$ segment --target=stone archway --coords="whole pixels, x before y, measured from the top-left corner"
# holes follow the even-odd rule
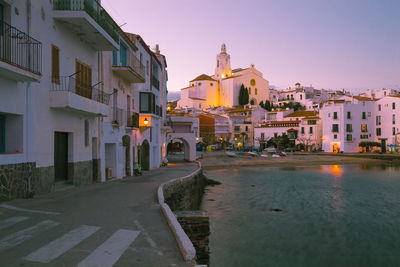
[[[253,98],[249,101],[250,105],[257,105],[257,100],[254,98]]]
[[[170,133],[168,137],[169,143],[172,141],[173,142],[177,140],[181,141],[183,143],[184,159],[187,161],[195,161],[196,159],[196,140],[194,134],[190,133],[191,134],[181,133]]]
[[[140,148],[140,163],[142,170],[149,170],[150,168],[150,147],[149,142],[145,139],[142,143],[141,147]]]

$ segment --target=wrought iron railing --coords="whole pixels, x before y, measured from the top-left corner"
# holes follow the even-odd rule
[[[119,38],[118,34],[116,30],[118,26],[109,14],[105,10],[100,4],[100,3],[95,0],[53,0],[53,10],[74,11],[84,11],[91,17],[95,20],[97,24],[101,26],[116,42],[119,42]]]
[[[152,85],[158,90],[159,90],[160,84],[159,80],[153,75],[152,76]]]
[[[109,103],[110,95],[106,93],[101,91],[98,87],[94,86],[83,86],[81,82],[77,82],[75,78],[68,76],[64,77],[60,77],[59,82],[60,83],[52,83],[52,87],[51,90],[54,91],[66,91],[74,93],[81,96],[95,101],[101,103],[108,105]]]
[[[8,63],[17,67],[28,71],[32,73],[40,75],[41,71],[42,44],[38,41],[27,34],[10,25],[5,22],[0,20],[0,60]]]
[[[126,62],[121,62],[121,60],[118,61],[117,58],[114,58],[113,61],[113,66],[118,66],[127,67],[134,71],[135,72],[144,80],[145,78],[145,68],[144,66],[137,58],[133,53],[129,53],[128,56],[127,60],[124,61]]]
[[[139,114],[135,112],[127,111],[127,121],[126,126],[128,127],[139,128]]]

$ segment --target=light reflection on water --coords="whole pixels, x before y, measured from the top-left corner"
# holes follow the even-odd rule
[[[210,249],[211,253],[211,266],[400,266],[400,187],[400,171],[398,166],[356,165],[324,165],[316,167],[256,168],[225,169],[205,172],[209,178],[222,182],[221,185],[209,188],[204,197],[203,208],[209,212],[211,224]]]

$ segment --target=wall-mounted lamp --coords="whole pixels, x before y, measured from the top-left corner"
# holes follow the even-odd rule
[[[147,126],[149,122],[147,119],[148,118],[145,118],[143,123],[144,123],[145,126]]]

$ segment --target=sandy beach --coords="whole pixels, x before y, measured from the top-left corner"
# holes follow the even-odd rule
[[[347,164],[366,164],[370,165],[389,164],[398,163],[398,160],[392,161],[386,159],[376,159],[380,156],[376,154],[374,159],[363,155],[358,156],[356,155],[338,155],[304,154],[288,153],[287,157],[278,158],[274,158],[270,156],[268,158],[258,157],[247,158],[242,156],[232,157],[227,156],[222,150],[217,152],[206,152],[199,155],[203,156],[197,160],[201,162],[203,169],[225,168],[251,166],[275,166],[288,167],[295,166],[318,165],[327,165],[336,164],[340,165]]]

